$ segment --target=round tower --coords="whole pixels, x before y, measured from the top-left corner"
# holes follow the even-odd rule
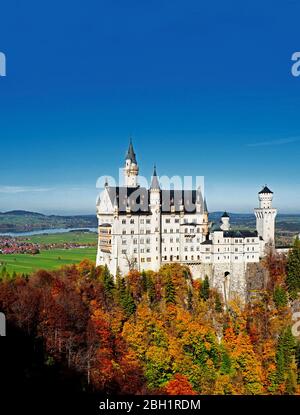
[[[227,212],[225,211],[222,216],[221,219],[220,224],[221,222],[220,227],[223,231],[227,231],[230,230],[230,218]]]
[[[160,267],[161,261],[161,192],[160,185],[158,179],[156,170],[156,166],[154,166],[154,169],[151,184],[149,191],[150,195],[150,200],[151,222],[151,237],[152,241],[151,246],[151,252],[153,267],[154,270],[158,271]]]
[[[258,194],[259,204],[259,208],[255,208],[256,223],[256,227],[258,234],[262,239],[265,244],[271,245],[275,245],[275,220],[277,213],[277,209],[272,207],[273,196],[273,192],[265,185],[262,190]]]

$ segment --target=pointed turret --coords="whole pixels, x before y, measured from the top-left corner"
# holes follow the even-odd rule
[[[125,160],[130,160],[132,164],[133,163],[137,164],[136,156],[133,148],[132,139],[130,138],[129,148],[128,149]]]
[[[207,202],[205,197],[204,202],[204,212],[207,213],[208,213]]]
[[[132,140],[130,139],[129,147],[125,158],[125,165],[124,172],[125,182],[125,186],[130,187],[137,187],[137,179],[139,171],[139,167],[138,167],[135,153],[133,147]]]
[[[156,167],[154,164],[154,168],[152,178],[150,189],[152,190],[156,189],[154,190],[160,190],[160,186],[159,181],[157,176]]]

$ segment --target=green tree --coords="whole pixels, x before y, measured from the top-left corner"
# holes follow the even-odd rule
[[[171,277],[169,276],[166,283],[165,290],[165,299],[167,304],[176,304],[176,290]]]
[[[278,308],[287,306],[288,300],[286,291],[282,286],[276,285],[278,286],[275,286],[273,294],[273,299],[276,306]]]
[[[112,293],[115,287],[113,277],[109,271],[107,265],[105,265],[103,273],[103,279],[104,291],[107,296],[110,297],[112,296]]]
[[[294,244],[292,248],[289,252],[287,262],[287,276],[286,281],[291,298],[296,298],[297,294],[300,290],[300,241],[298,237],[294,240]]]
[[[154,303],[154,302],[156,298],[155,290],[155,286],[151,277],[150,276],[147,280],[147,291],[148,297],[150,304]]]
[[[217,293],[215,299],[215,311],[219,313],[221,313],[223,310],[222,304],[219,293]]]
[[[283,330],[283,331],[279,337],[277,346],[276,357],[277,377],[277,381],[279,384],[284,382],[290,376],[289,373],[292,369],[292,365],[295,355],[295,350],[296,344],[290,326]]]
[[[123,293],[121,299],[121,304],[127,317],[129,318],[136,310],[136,306],[132,295],[129,289],[127,288]]]
[[[205,276],[205,278],[200,287],[199,296],[199,297],[205,301],[208,300],[209,296],[209,283],[208,276]]]

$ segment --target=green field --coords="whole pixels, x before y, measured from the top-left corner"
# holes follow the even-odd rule
[[[88,248],[64,249],[42,250],[40,254],[34,255],[24,254],[6,255],[0,254],[0,271],[4,265],[10,274],[14,272],[29,274],[39,269],[55,269],[68,264],[78,263],[86,258],[95,261],[96,257],[96,247],[90,247]]]
[[[96,245],[97,241],[97,233],[93,232],[64,232],[66,233],[45,234],[41,234],[23,237],[19,237],[19,239],[26,240],[32,243],[41,244],[48,244],[71,243],[78,243],[82,244],[93,243]]]

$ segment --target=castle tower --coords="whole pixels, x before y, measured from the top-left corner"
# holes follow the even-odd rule
[[[277,214],[277,209],[273,208],[272,207],[273,193],[267,186],[263,186],[265,187],[258,193],[259,203],[259,208],[255,208],[256,223],[256,227],[258,234],[263,240],[265,244],[275,245],[275,218]]]
[[[126,156],[125,160],[124,175],[125,186],[128,187],[137,187],[137,179],[139,171],[139,168],[136,160],[136,156],[134,151],[133,148],[132,141],[130,138],[130,142],[128,150]]]
[[[153,267],[155,271],[159,270],[161,262],[161,203],[160,196],[161,192],[156,170],[156,168],[154,165],[154,169],[150,189],[149,191],[150,195],[150,209],[152,214],[151,217],[151,234],[152,234],[151,252]]]
[[[230,218],[227,212],[225,211],[222,216],[221,219],[220,223],[221,221],[220,227],[223,231],[227,231],[230,230],[230,221],[229,223]]]

